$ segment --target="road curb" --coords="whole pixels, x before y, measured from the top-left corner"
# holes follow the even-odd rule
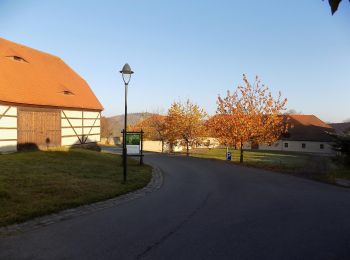
[[[152,173],[152,177],[150,181],[145,187],[135,191],[121,195],[117,197],[103,201],[98,202],[91,204],[80,206],[76,208],[67,209],[59,212],[44,216],[35,218],[31,220],[22,223],[5,226],[0,228],[0,235],[13,235],[30,231],[76,217],[84,215],[105,209],[125,203],[145,196],[150,193],[160,189],[163,183],[163,177],[162,173],[159,168],[153,167]]]

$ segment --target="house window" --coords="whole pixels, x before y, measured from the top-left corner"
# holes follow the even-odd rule
[[[284,143],[284,147],[287,148],[288,148],[288,143]]]
[[[304,143],[302,143],[302,149],[305,149],[306,148],[306,144]]]
[[[324,144],[320,144],[320,149],[324,149]]]

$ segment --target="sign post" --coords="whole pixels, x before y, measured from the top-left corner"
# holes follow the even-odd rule
[[[140,157],[140,165],[144,164],[143,163],[143,133],[145,133],[141,130],[140,132],[127,132],[126,135],[126,141],[125,139],[127,151],[127,156],[133,156]]]

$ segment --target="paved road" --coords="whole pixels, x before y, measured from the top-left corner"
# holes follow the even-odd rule
[[[154,155],[146,155],[146,161],[158,166],[164,173],[164,184],[161,189],[142,198],[119,206],[61,222],[27,233],[12,237],[0,238],[0,259],[350,259],[350,190],[281,174],[236,166],[225,162],[191,158]]]

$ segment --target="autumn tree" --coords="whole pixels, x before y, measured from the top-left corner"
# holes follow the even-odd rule
[[[157,114],[154,114],[149,117],[141,121],[132,127],[133,132],[134,131],[141,131],[141,128],[144,132],[144,135],[145,139],[161,141],[162,145],[162,153],[164,150],[164,144],[166,140],[165,123],[165,116]]]
[[[112,135],[112,133],[113,131],[108,119],[104,116],[102,116],[100,120],[101,133],[101,137],[107,138],[107,143],[108,141],[108,140]]]
[[[167,116],[165,120],[166,136],[168,142],[171,148],[179,141],[181,145],[186,146],[186,151],[187,157],[189,154],[189,148],[197,145],[201,143],[204,136],[206,128],[205,127],[206,112],[196,104],[193,104],[189,99],[184,104],[180,102],[174,102],[169,109]]]
[[[226,146],[227,147],[236,145],[238,141],[237,138],[236,128],[234,123],[235,123],[233,115],[227,114],[217,114],[213,116],[212,116],[207,120],[206,125],[209,136],[214,137],[218,139],[219,143]]]
[[[285,128],[282,111],[284,111],[287,100],[282,98],[280,92],[276,100],[272,95],[267,86],[261,84],[257,76],[254,84],[250,84],[247,77],[243,74],[243,86],[238,86],[237,90],[231,94],[229,90],[224,98],[219,96],[217,102],[217,113],[218,117],[215,126],[219,136],[221,136],[229,141],[238,143],[240,148],[240,162],[243,163],[243,147],[244,143],[272,143],[279,139]],[[231,131],[231,135],[227,137],[226,131]]]

